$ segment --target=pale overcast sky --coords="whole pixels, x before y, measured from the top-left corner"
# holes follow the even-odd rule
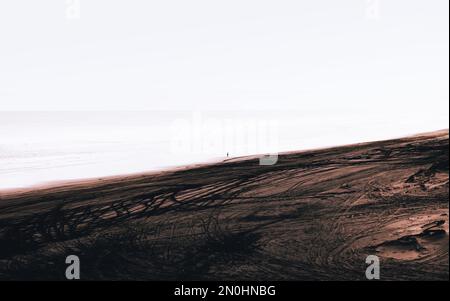
[[[449,0],[443,0],[170,0],[158,1],[140,0],[79,0],[79,15],[76,0],[11,0],[0,2],[0,167],[0,188],[21,187],[48,181],[129,173],[223,158],[229,151],[231,156],[314,148],[385,139],[447,128],[449,120]],[[254,143],[259,132],[247,130],[240,123],[263,124],[273,121],[277,125],[262,129],[275,137],[269,145]],[[180,137],[188,148],[171,146]],[[219,123],[216,128],[206,121],[212,118]],[[232,142],[221,146],[216,140]],[[228,132],[228,118],[234,127]],[[97,112],[111,109],[119,112]],[[63,110],[84,112],[54,112]]]
[[[449,85],[449,0],[340,0],[280,1],[250,0],[204,1],[192,0],[146,1],[80,0],[80,19],[66,19],[66,0],[17,0],[0,2],[0,110],[153,110],[157,109],[180,110],[192,109],[211,110],[291,109],[309,111],[327,111],[337,114],[349,110],[362,115],[386,111],[407,113],[414,118],[421,116],[440,127],[448,127]]]

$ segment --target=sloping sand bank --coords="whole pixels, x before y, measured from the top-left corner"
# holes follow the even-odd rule
[[[97,180],[0,193],[0,279],[64,279],[65,257],[74,253],[81,258],[83,279],[188,280],[365,280],[366,255],[378,255],[381,259],[381,277],[385,280],[449,280],[448,238],[449,190],[449,141],[448,130],[408,138],[280,155],[278,163],[272,166],[259,166],[257,157],[164,172]]]

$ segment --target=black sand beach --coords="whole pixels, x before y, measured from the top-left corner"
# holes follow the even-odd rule
[[[83,280],[365,280],[366,257],[372,254],[381,257],[382,280],[449,280],[448,238],[449,190],[449,138],[447,130],[408,138],[279,155],[278,164],[260,167],[257,157],[164,172],[68,183],[46,187],[0,192],[0,280],[32,280],[65,279],[65,257],[72,254],[78,255],[82,264]]]

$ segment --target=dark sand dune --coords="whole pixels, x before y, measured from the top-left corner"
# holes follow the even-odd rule
[[[82,279],[199,280],[365,280],[366,255],[374,254],[381,258],[381,280],[449,280],[448,238],[449,190],[449,141],[448,130],[434,133],[401,139],[281,155],[277,164],[272,166],[259,166],[257,159],[239,160],[164,173],[117,178],[0,194],[0,279],[64,279],[65,257],[73,253],[80,257]]]

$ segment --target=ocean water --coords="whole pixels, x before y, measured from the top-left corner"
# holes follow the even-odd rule
[[[418,119],[404,118],[400,116],[376,115],[372,118],[349,114],[336,116],[331,112],[244,112],[185,112],[158,111],[153,112],[0,112],[0,189],[26,187],[55,181],[92,178],[157,170],[197,163],[225,160],[227,152],[231,157],[307,149],[392,138],[445,128],[449,120],[436,120],[435,124],[417,122]]]
[[[25,187],[54,181],[91,178],[155,170],[192,163],[206,158],[200,155],[188,154],[182,155],[171,153],[171,140],[168,130],[171,123],[171,119],[152,117],[137,113],[120,114],[116,113],[88,112],[47,112],[21,112],[19,113],[0,113],[0,189]]]

